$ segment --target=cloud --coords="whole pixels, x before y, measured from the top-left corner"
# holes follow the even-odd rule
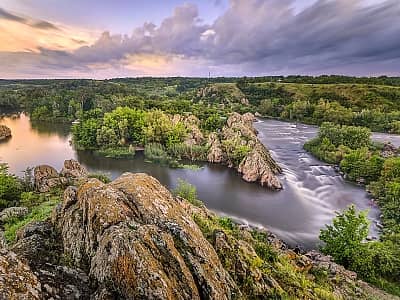
[[[367,5],[365,0],[318,0],[298,13],[294,8],[294,0],[231,0],[228,9],[211,24],[206,24],[201,21],[197,7],[192,4],[185,4],[176,8],[172,15],[161,22],[158,26],[152,23],[146,23],[134,29],[131,35],[114,35],[106,31],[92,44],[69,50],[40,48],[36,54],[21,52],[13,54],[14,69],[23,72],[27,64],[31,73],[37,70],[56,70],[73,73],[80,72],[90,77],[100,69],[102,74],[121,72],[121,76],[157,73],[167,73],[199,75],[207,74],[211,70],[214,75],[248,75],[305,73],[310,74],[335,73],[361,75],[394,74],[399,75],[400,65],[400,23],[398,19],[400,12],[400,0],[386,0]],[[19,17],[0,11],[0,17],[12,20]],[[0,64],[10,64],[9,60],[3,58],[9,54],[0,52]],[[8,75],[1,69],[0,76]]]
[[[7,11],[1,8],[0,9],[0,19],[3,19],[20,23],[37,28],[41,29],[50,30],[60,30],[57,26],[49,22],[40,20],[36,20],[29,18],[22,17]]]

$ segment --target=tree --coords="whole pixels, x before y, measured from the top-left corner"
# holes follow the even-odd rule
[[[357,212],[355,206],[353,205],[342,213],[338,213],[334,219],[332,225],[326,225],[326,229],[321,229],[319,239],[326,244],[321,247],[321,251],[332,256],[336,262],[346,267],[350,266],[356,254],[362,252],[362,243],[367,237],[370,223],[367,217],[367,211]]]
[[[0,210],[10,206],[14,206],[19,202],[22,191],[22,185],[18,179],[18,178],[12,175],[8,174],[8,166],[4,164],[0,164]]]

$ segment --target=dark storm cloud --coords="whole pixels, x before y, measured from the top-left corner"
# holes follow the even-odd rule
[[[211,66],[222,73],[231,75],[252,74],[325,73],[337,73],[361,75],[400,73],[400,0],[388,0],[368,6],[361,0],[319,0],[297,14],[293,8],[293,0],[231,0],[228,10],[211,24],[201,23],[196,5],[186,4],[176,8],[172,16],[166,19],[158,26],[149,22],[135,29],[130,36],[115,35],[105,32],[93,45],[82,47],[71,53],[41,49],[33,58],[31,54],[19,61],[47,65],[51,68],[77,68],[82,69],[91,64],[108,64],[122,67],[127,56],[138,54],[153,54],[179,57],[184,59],[197,60],[207,66]]]
[[[24,24],[35,28],[48,30],[47,29],[59,30],[59,28],[53,24],[49,22],[40,20],[38,21],[32,20],[34,19],[26,18],[22,17],[7,11],[1,8],[0,9],[0,19],[4,19]]]

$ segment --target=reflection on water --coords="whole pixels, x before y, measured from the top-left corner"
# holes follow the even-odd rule
[[[372,206],[363,188],[346,182],[330,167],[313,158],[301,148],[306,140],[315,136],[317,129],[314,127],[267,120],[255,124],[260,133],[260,138],[270,149],[274,157],[284,168],[284,174],[281,178],[285,188],[280,192],[269,191],[256,184],[247,184],[232,170],[220,165],[206,164],[199,170],[173,169],[145,162],[143,154],[138,153],[134,159],[114,159],[101,157],[88,151],[75,151],[70,145],[69,126],[50,124],[39,124],[31,125],[27,116],[21,115],[18,119],[4,118],[0,122],[10,127],[14,137],[0,145],[0,160],[8,162],[12,172],[18,173],[27,167],[45,163],[60,169],[65,159],[75,158],[92,172],[103,172],[115,178],[124,172],[145,172],[155,177],[168,188],[175,188],[178,178],[182,178],[197,186],[199,196],[211,210],[257,225],[266,226],[285,240],[293,244],[300,244],[306,247],[314,247],[317,242],[319,229],[331,221],[335,210],[341,210],[353,202],[361,209],[370,208],[370,217],[376,219],[380,211]]]

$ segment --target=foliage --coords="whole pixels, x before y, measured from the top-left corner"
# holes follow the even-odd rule
[[[326,229],[322,229],[320,233],[320,238],[325,244],[321,249],[323,253],[328,254],[333,256],[336,262],[346,267],[351,266],[351,262],[356,252],[359,253],[362,241],[366,239],[368,234],[369,222],[367,216],[367,212],[357,212],[355,206],[353,205],[342,213],[337,214],[336,218],[334,218],[332,225],[326,225]]]
[[[182,197],[188,201],[192,204],[196,206],[202,206],[202,202],[198,199],[197,190],[195,186],[182,179],[178,178],[178,182],[177,187],[173,190],[173,194],[176,196]]]
[[[239,139],[227,139],[222,142],[222,145],[227,155],[228,159],[234,166],[238,166],[245,157],[251,150],[249,146],[241,144],[241,140]]]
[[[178,144],[174,144],[168,147],[168,153],[170,153],[172,157],[179,159],[187,159],[195,161],[207,161],[207,158],[209,147],[205,145],[206,146],[193,145],[189,145],[182,143]]]
[[[54,208],[60,201],[60,196],[52,196],[44,202],[36,206],[33,206],[30,213],[26,216],[22,218],[16,219],[11,220],[4,225],[5,233],[5,237],[8,243],[11,243],[15,241],[17,231],[29,223],[33,221],[43,221],[47,219],[51,214]]]
[[[343,159],[340,163],[340,167],[342,171],[346,173],[349,179],[353,181],[358,181],[362,178],[367,183],[378,180],[380,176],[383,167],[384,159],[378,155],[371,155],[370,151],[365,147],[355,150],[351,150],[350,153],[346,154]]]
[[[111,181],[110,177],[106,174],[102,173],[90,173],[88,176],[88,178],[95,178],[106,184],[110,182],[111,182]]]
[[[351,206],[345,211],[337,215],[333,221],[333,225],[327,225],[326,228],[321,230],[320,235],[320,239],[326,244],[320,249],[326,254],[332,255],[336,262],[356,272],[362,278],[367,281],[375,284],[379,284],[383,288],[389,287],[393,290],[393,286],[400,276],[400,257],[399,259],[400,250],[399,245],[387,240],[380,242],[365,242],[368,232],[369,222],[367,218],[367,212],[361,212],[357,213],[355,207]],[[384,286],[381,282],[385,282]],[[395,288],[393,291],[397,293]]]
[[[96,150],[96,153],[109,158],[133,158],[135,155],[135,148],[131,146],[129,147],[121,147],[105,148],[98,150]]]
[[[23,190],[23,186],[17,177],[8,173],[8,167],[3,164],[0,169],[0,210],[10,206],[14,206],[18,203],[21,194]]]
[[[371,131],[366,128],[353,126],[344,126],[336,125],[332,123],[323,123],[319,130],[319,137],[322,139],[326,138],[336,147],[343,145],[348,147],[352,149],[356,149],[368,146],[370,142]]]

